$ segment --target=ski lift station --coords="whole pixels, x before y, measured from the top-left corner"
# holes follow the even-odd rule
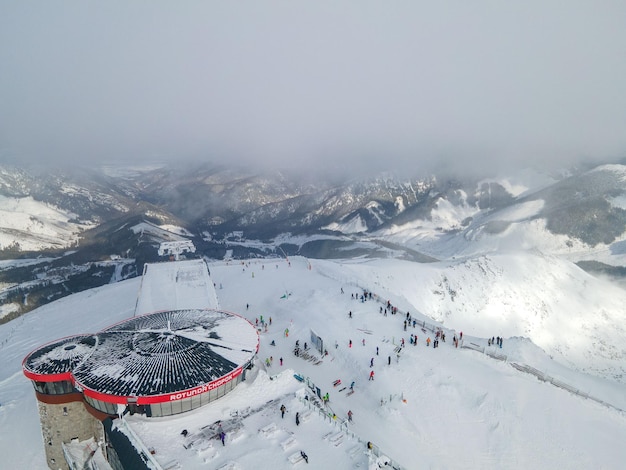
[[[118,468],[120,464],[107,430],[107,422],[126,413],[138,413],[150,418],[181,414],[214,402],[231,391],[246,378],[246,371],[251,369],[259,347],[259,335],[255,327],[245,318],[219,309],[215,289],[206,264],[202,259],[149,264],[145,265],[134,316],[94,334],[84,334],[61,339],[42,346],[31,352],[23,361],[23,373],[32,381],[38,403],[46,456],[51,468],[72,468],[69,464],[71,443],[93,439],[108,445],[97,446],[107,462],[118,461],[112,468]]]

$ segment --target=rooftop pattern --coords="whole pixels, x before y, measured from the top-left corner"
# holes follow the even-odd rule
[[[77,336],[46,345],[30,354],[23,362],[25,374],[33,380],[70,380],[88,396],[118,403],[125,403],[128,397],[163,397],[150,402],[168,401],[171,394],[210,384],[230,374],[238,374],[252,359],[258,350],[259,338],[256,329],[245,318],[229,313],[216,310],[189,309],[159,312],[132,318],[112,326],[94,335]]]

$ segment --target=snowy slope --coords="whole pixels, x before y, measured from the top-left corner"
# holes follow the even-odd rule
[[[35,200],[31,197],[15,198],[0,196],[0,248],[4,248],[18,242],[22,251],[32,250],[37,251],[52,248],[63,248],[71,246],[78,241],[78,237],[81,231],[92,225],[77,222],[71,220],[76,219],[76,215],[50,205]]]
[[[418,311],[450,328],[481,337],[503,336],[529,338],[556,360],[568,366],[626,383],[626,315],[622,307],[626,302],[626,291],[606,281],[591,276],[570,262],[536,252],[515,252],[425,265],[399,261],[392,264],[385,261],[376,261],[366,264],[344,262],[344,267],[354,278],[373,277],[389,294],[402,299],[406,309]]]
[[[535,250],[552,255],[557,255],[572,261],[593,260],[613,266],[626,265],[626,251],[623,247],[626,239],[622,212],[626,204],[624,185],[626,170],[625,165],[603,165],[585,173],[560,180],[529,172],[522,172],[513,177],[485,180],[478,184],[496,183],[513,198],[501,207],[481,208],[477,194],[470,195],[460,190],[455,191],[456,196],[438,199],[426,216],[379,230],[375,235],[441,259],[463,256],[467,257],[513,250]],[[603,228],[616,238],[610,243],[602,241]],[[593,241],[584,242],[585,238]]]
[[[29,352],[45,343],[64,337],[84,333],[94,333],[112,324],[132,316],[134,309],[140,279],[136,278],[131,280],[94,289],[64,298],[60,301],[51,303],[0,327],[0,353],[3,359],[3,364],[0,369],[0,427],[2,434],[0,441],[3,465],[7,468],[47,469],[44,454],[37,407],[32,386],[21,373],[21,362]]]
[[[145,264],[135,312],[136,316],[159,311],[178,309],[187,309],[218,308],[218,301],[212,281],[209,276],[206,263],[202,260],[185,260],[174,264],[169,262]]]
[[[526,321],[520,316],[499,316],[497,307],[490,312],[479,292],[464,299],[467,308],[446,316],[434,306],[453,305],[450,298],[430,292],[440,281],[443,291],[459,282],[489,284],[490,276],[477,274],[485,269],[500,277],[504,294],[493,296],[501,302],[513,294],[515,284],[520,298],[538,299],[532,291],[542,282],[553,291],[581,292],[559,299],[576,313],[601,308],[609,318],[594,323],[598,335],[623,344],[626,338],[616,327],[612,297],[619,295],[610,286],[576,272],[558,260],[540,257],[526,263],[512,254],[463,263],[421,265],[393,260],[329,262],[292,258],[290,265],[284,261],[252,261],[247,264],[218,262],[210,265],[221,307],[254,320],[262,315],[273,324],[261,337],[260,358],[274,357],[270,381],[261,369],[257,381],[246,383],[214,405],[183,416],[154,420],[132,417],[129,424],[156,452],[157,461],[177,460],[184,468],[217,468],[232,460],[241,468],[290,469],[289,455],[303,448],[310,458],[310,468],[351,468],[358,463],[364,466],[363,442],[370,441],[406,468],[581,468],[619,468],[626,457],[626,418],[624,413],[568,392],[513,368],[511,362],[522,362],[543,371],[618,408],[626,409],[623,383],[567,368],[570,363],[580,370],[610,361],[597,350],[578,351],[584,344],[574,330],[554,337],[554,343],[562,346],[558,363],[528,339],[512,336],[525,326],[535,342],[543,339],[541,332],[567,316],[550,303],[541,322]],[[48,341],[72,334],[93,332],[132,315],[139,287],[137,279],[76,294],[48,305],[0,327],[1,352],[5,360],[0,368],[0,451],[7,468],[45,468],[34,391],[19,369],[22,358],[32,349]],[[465,331],[466,341],[485,345],[485,335],[504,335],[505,363],[473,350],[453,347],[449,340],[436,349],[425,347],[422,329],[403,330],[403,310],[410,310],[416,320],[434,323],[430,317],[441,316],[450,339],[453,329]],[[330,394],[330,407],[342,421],[350,408],[354,413],[353,436],[336,446],[329,440],[339,429],[314,413],[296,427],[294,413],[307,414],[307,407],[294,396],[303,386],[291,376],[296,370]],[[243,428],[229,435],[225,446],[185,449],[181,444],[181,429],[196,433],[217,419],[228,420],[234,412],[250,407],[260,409],[243,420]],[[324,339],[330,353],[319,366],[292,356],[294,340],[308,341],[311,327]],[[351,293],[360,293],[359,285],[400,307],[401,314],[383,316],[378,302],[353,300]],[[533,284],[527,275],[538,262],[543,271],[549,265],[553,274]],[[345,384],[356,381],[356,393],[349,397],[331,385],[337,377]],[[402,337],[408,343],[398,358],[393,350]],[[367,381],[372,357],[376,380]],[[283,421],[278,409],[283,402],[289,410]],[[418,345],[409,345],[409,334],[418,334]],[[261,432],[273,423],[278,427],[274,434]],[[296,440],[292,447],[285,445],[291,435]],[[453,304],[457,305],[464,294],[460,291]]]

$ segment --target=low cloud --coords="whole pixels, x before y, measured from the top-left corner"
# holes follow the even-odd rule
[[[626,157],[626,65],[623,46],[626,42],[626,7],[624,3],[551,5],[544,2],[391,2],[321,1],[304,4],[285,1],[254,3],[224,2],[134,2],[78,3],[69,8],[45,1],[37,5],[15,1],[0,6],[0,157],[26,161],[92,164],[105,161],[200,160],[284,168],[403,169],[431,166],[466,168],[535,164],[565,164],[585,159],[608,160]]]

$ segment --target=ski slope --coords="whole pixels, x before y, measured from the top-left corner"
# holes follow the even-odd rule
[[[464,264],[424,265],[395,260],[318,261],[295,257],[286,260],[256,260],[245,263],[214,262],[209,265],[220,308],[241,314],[254,322],[261,315],[273,324],[262,330],[258,375],[215,403],[183,415],[150,420],[137,415],[127,418],[128,425],[153,452],[161,466],[175,461],[184,468],[254,468],[289,469],[306,465],[288,460],[302,449],[308,455],[310,468],[366,468],[369,462],[364,443],[369,442],[404,468],[454,469],[509,468],[620,468],[626,457],[626,425],[624,383],[614,378],[615,367],[605,372],[598,364],[613,363],[591,348],[579,355],[577,347],[584,344],[573,329],[565,336],[555,335],[554,343],[568,345],[553,359],[539,345],[542,329],[565,320],[571,311],[558,311],[559,302],[547,307],[546,322],[523,334],[516,316],[496,322],[481,302],[491,277],[470,276]],[[56,301],[0,327],[0,346],[4,360],[0,368],[0,448],[6,468],[46,468],[34,390],[21,372],[21,360],[32,348],[67,335],[93,332],[133,315],[140,281],[135,279],[87,291]],[[610,284],[572,274],[567,264],[552,263],[553,289],[578,290],[571,298],[581,313],[605,309],[611,321],[595,321],[596,334],[618,349],[626,339],[612,322],[622,320],[609,298],[619,294]],[[429,291],[431,279],[440,279],[443,272],[449,280],[464,281],[465,308],[443,317]],[[217,440],[206,440],[204,446],[183,447],[182,429],[197,436],[218,420],[227,422],[240,415],[239,426],[227,431],[225,447]],[[330,394],[329,409],[338,419],[325,418],[301,399],[307,386],[293,378],[295,372]],[[293,354],[294,341],[310,342],[310,329],[323,338],[329,354],[317,365]],[[454,332],[464,331],[464,341],[488,348],[486,335],[503,335],[502,362],[478,351],[451,345]],[[527,364],[611,405],[583,398],[512,367],[511,363]],[[437,348],[425,346],[426,334],[419,327],[402,329],[407,310],[418,321],[442,327],[448,339]],[[522,276],[512,280],[514,255],[489,265],[500,267],[503,282],[515,282],[521,297],[537,287]],[[364,289],[400,308],[397,315],[379,313],[382,304],[374,299],[363,302],[353,297]],[[355,393],[350,396],[331,384],[338,378],[345,387],[355,380]],[[343,437],[338,436],[349,409],[355,415]],[[374,359],[375,380],[369,381],[370,359]],[[403,337],[406,345],[398,357],[395,350]],[[410,333],[418,336],[417,346],[409,344]],[[261,363],[272,355],[274,364],[268,368]],[[278,409],[283,403],[288,410],[283,420]],[[303,417],[298,427],[295,422],[296,411]],[[603,289],[612,295],[598,295]]]

